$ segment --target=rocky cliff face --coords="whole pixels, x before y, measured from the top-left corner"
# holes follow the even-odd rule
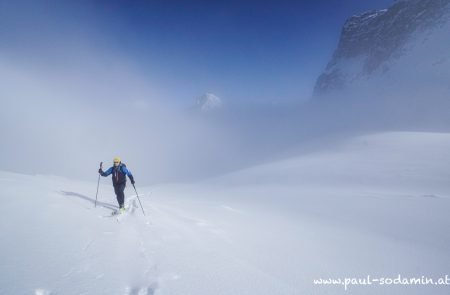
[[[399,0],[387,9],[370,11],[362,14],[350,17],[344,24],[338,46],[324,72],[319,77],[314,88],[314,97],[328,96],[340,90],[350,90],[375,78],[394,70],[391,76],[409,76],[404,82],[412,76],[403,74],[407,71],[401,71],[401,60],[405,59],[403,64],[409,64],[415,62],[412,58],[428,59],[427,63],[433,66],[423,70],[435,70],[439,68],[450,68],[450,46],[445,53],[445,47],[450,45],[450,31],[447,31],[450,15],[450,0]],[[437,43],[441,43],[441,50],[435,48]],[[441,71],[441,74],[448,74],[448,71]],[[418,50],[422,53],[411,53]],[[409,55],[410,60],[406,61]]]

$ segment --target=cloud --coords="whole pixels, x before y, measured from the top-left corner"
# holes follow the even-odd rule
[[[97,163],[101,161],[109,161],[114,155],[121,155],[123,159],[131,164],[130,169],[136,168],[142,177],[155,181],[177,177],[196,154],[203,153],[203,157],[208,157],[206,151],[202,151],[206,137],[218,134],[207,125],[190,118],[169,102],[164,101],[142,74],[115,55],[113,65],[108,67],[93,63],[81,63],[63,69],[60,63],[57,68],[25,63],[0,57],[0,77],[5,84],[0,91],[0,96],[2,104],[0,133],[3,140],[0,153],[1,169],[32,173],[45,173],[66,175],[85,178],[95,174]]]

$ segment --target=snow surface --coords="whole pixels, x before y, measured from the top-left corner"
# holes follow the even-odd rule
[[[128,186],[126,193],[131,212],[119,222],[108,215],[117,207],[110,180],[101,179],[97,209],[94,205],[97,180],[94,172],[92,182],[83,182],[56,176],[28,175],[0,172],[0,197],[4,206],[0,218],[0,294],[279,294],[449,294],[450,286],[350,286],[346,292],[342,286],[319,286],[313,284],[313,279],[375,276],[439,277],[450,273],[450,182],[450,133],[393,132],[361,136],[325,150],[251,168],[201,182],[188,184],[168,184],[152,187],[138,187],[147,216],[143,215],[133,191]]]

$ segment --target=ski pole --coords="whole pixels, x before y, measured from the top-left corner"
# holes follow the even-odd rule
[[[98,193],[99,187],[100,177],[100,173],[98,177],[98,182],[96,195],[95,206],[96,207]],[[100,168],[102,168],[102,161],[100,164]]]
[[[144,216],[146,216],[146,214],[145,213],[142,205],[138,194],[136,188],[134,184],[132,184],[136,193],[139,203],[143,212]]]

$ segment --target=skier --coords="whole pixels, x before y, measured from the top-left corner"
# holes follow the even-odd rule
[[[120,156],[113,159],[113,166],[104,172],[101,167],[98,171],[101,176],[105,177],[112,174],[112,180],[114,189],[117,199],[119,206],[119,212],[122,213],[125,211],[124,204],[125,195],[124,197],[124,191],[126,184],[126,176],[128,175],[133,186],[135,182],[132,173],[127,169],[125,164],[121,162]]]

